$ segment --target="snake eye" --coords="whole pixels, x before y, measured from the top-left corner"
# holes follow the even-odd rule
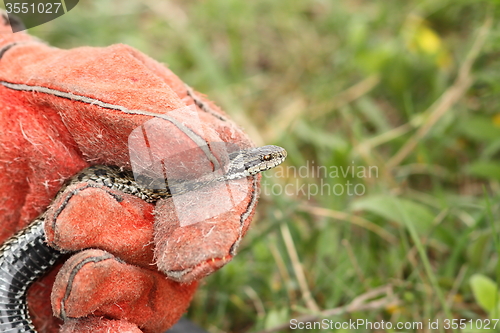
[[[268,161],[272,159],[272,156],[270,155],[264,155],[262,158],[263,161]]]

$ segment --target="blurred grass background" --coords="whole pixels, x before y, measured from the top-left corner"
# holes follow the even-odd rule
[[[213,333],[230,332],[288,331],[280,326],[293,318],[327,318],[337,322],[360,319],[373,321],[410,322],[451,318],[466,319],[497,318],[498,291],[495,283],[500,275],[498,236],[500,161],[500,38],[498,0],[407,0],[303,0],[273,1],[210,0],[200,1],[107,0],[82,2],[65,16],[29,31],[57,47],[104,46],[114,43],[126,43],[167,65],[186,82],[215,101],[248,132],[257,144],[275,144],[285,147],[290,154],[284,166],[264,175],[261,199],[254,222],[233,262],[204,281],[188,313],[190,318]],[[407,329],[403,332],[428,332],[436,330]],[[392,328],[373,332],[398,332]]]

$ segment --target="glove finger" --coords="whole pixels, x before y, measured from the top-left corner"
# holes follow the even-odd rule
[[[57,199],[48,211],[45,226],[45,230],[49,245],[67,251],[77,251],[88,248],[99,248],[105,250],[130,263],[147,267],[153,262],[153,206],[134,196],[125,194],[96,184],[81,183],[76,185],[69,186]]]
[[[155,210],[155,233],[154,237],[155,247],[155,258],[158,269],[170,278],[176,281],[186,283],[200,279],[211,274],[229,262],[236,253],[239,244],[249,227],[257,201],[258,193],[256,189],[260,177],[256,176],[250,179],[233,180],[230,184],[221,184],[213,185],[209,190],[197,193],[197,209],[192,209],[188,206],[182,208],[183,214],[187,214],[195,221],[201,221],[188,225],[183,225],[179,218],[179,207],[181,201],[170,198],[158,201]],[[222,203],[218,214],[208,218],[204,216],[206,211],[211,211],[210,205],[216,205],[210,197],[216,197],[220,193],[226,193],[239,199],[226,206]],[[223,203],[230,197],[218,201]],[[190,205],[189,201],[184,203]]]
[[[81,318],[89,315],[100,316],[113,319],[124,319],[135,324],[145,332],[163,332],[174,324],[186,310],[196,289],[197,283],[181,284],[168,279],[158,271],[152,271],[127,264],[107,252],[100,250],[85,250],[71,257],[63,266],[57,275],[51,297],[52,305],[55,315],[63,319],[74,318]]]

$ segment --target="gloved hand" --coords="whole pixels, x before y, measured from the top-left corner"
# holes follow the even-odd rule
[[[168,69],[134,49],[124,45],[115,45],[105,48],[84,47],[68,50],[52,48],[22,32],[14,34],[0,17],[0,225],[0,243],[26,226],[49,207],[45,224],[48,244],[69,253],[65,259],[46,276],[31,287],[28,293],[29,309],[38,332],[59,332],[71,332],[163,332],[177,321],[187,308],[195,291],[198,280],[220,268],[231,259],[252,218],[257,200],[258,176],[237,180],[232,183],[226,203],[221,204],[225,185],[209,187],[194,198],[180,203],[171,198],[160,199],[155,205],[132,195],[82,182],[69,185],[57,196],[65,181],[90,165],[103,164],[131,169],[131,154],[146,158],[155,146],[163,147],[159,157],[180,156],[180,164],[190,166],[189,170],[210,171],[225,158],[213,142],[231,143],[240,148],[250,147],[251,143],[244,133],[215,105],[188,87]],[[157,126],[160,121],[162,131],[153,143],[148,143],[140,152],[131,151],[129,141],[134,131],[147,133],[149,126]],[[190,154],[183,157],[186,151],[196,151],[196,159]],[[205,214],[214,207],[218,209],[216,214]]]

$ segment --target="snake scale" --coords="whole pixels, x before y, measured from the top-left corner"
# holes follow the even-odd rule
[[[33,333],[37,332],[29,316],[26,295],[28,288],[38,279],[51,269],[63,252],[48,246],[45,240],[44,228],[45,212],[27,227],[6,241],[0,249],[0,332],[11,333]],[[129,194],[134,195],[148,202],[153,203],[162,198],[172,197],[172,193],[182,193],[202,186],[206,186],[213,182],[244,178],[273,168],[283,162],[287,154],[283,148],[275,146],[266,146],[244,150],[229,155],[229,161],[226,173],[222,176],[209,181],[193,183],[181,183],[174,189],[168,187],[161,189],[153,189],[142,187],[137,183],[131,171],[125,171],[113,166],[93,166],[84,170],[72,178],[60,191],[58,196],[62,194],[65,188],[71,184],[84,183],[93,183],[97,186],[103,186]]]

